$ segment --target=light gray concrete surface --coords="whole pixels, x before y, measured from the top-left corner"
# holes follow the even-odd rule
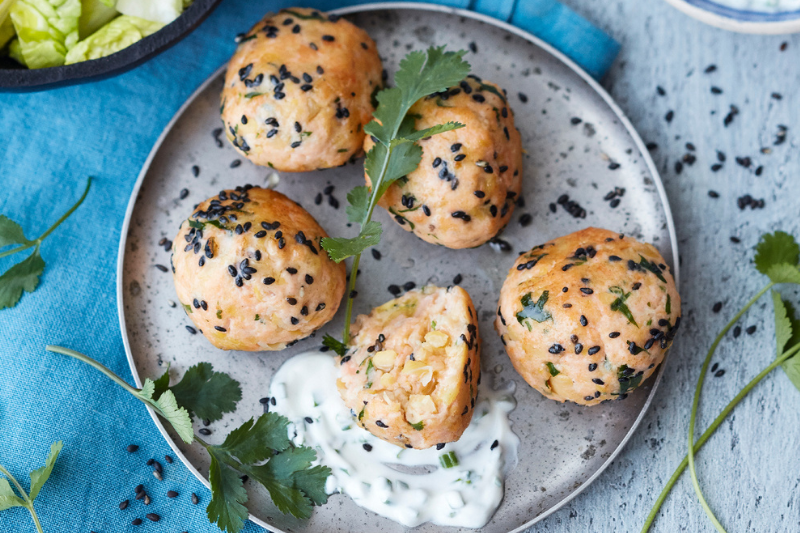
[[[585,491],[567,505],[529,530],[533,532],[639,532],[655,499],[687,451],[686,437],[693,392],[705,353],[719,330],[767,281],[752,267],[753,248],[762,233],[781,229],[800,237],[800,158],[797,131],[800,126],[800,36],[758,36],[734,34],[703,25],[658,0],[564,0],[567,4],[622,42],[622,53],[603,83],[646,141],[659,145],[651,153],[662,175],[673,211],[681,256],[681,290],[685,328],[666,363],[665,376],[644,422],[615,462]],[[710,505],[729,532],[800,532],[800,393],[778,369],[750,393],[698,455],[698,475]],[[730,333],[713,357],[726,374],[707,379],[697,426],[701,432],[737,392],[776,356],[771,301],[767,296],[742,319],[741,326],[757,325],[757,332],[734,339]],[[715,531],[696,500],[687,471],[668,498],[651,532],[708,532]],[[695,144],[697,161],[676,174],[675,165],[687,153],[686,142]],[[746,194],[765,201],[764,209],[738,209],[737,198]],[[788,127],[786,143],[773,147],[779,124]],[[741,111],[727,128],[722,123],[733,104]],[[716,149],[728,156],[720,171],[709,170],[717,162]],[[738,165],[734,158],[748,156],[754,161],[750,169]],[[797,302],[799,291],[783,287],[781,293]],[[711,311],[718,300],[725,304],[718,314]],[[703,71],[712,63],[718,69],[709,75]],[[670,109],[675,113],[671,124],[664,119]],[[708,196],[709,189],[719,193],[717,200]],[[711,94],[712,85],[722,90],[722,94]],[[763,146],[773,149],[771,154],[760,153]],[[656,86],[661,86],[666,94],[659,97]],[[738,245],[730,241],[732,235],[742,240]],[[764,166],[760,177],[755,174],[757,166]]]

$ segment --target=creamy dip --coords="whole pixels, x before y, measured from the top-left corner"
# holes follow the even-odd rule
[[[789,12],[800,10],[800,0],[711,0],[715,3],[736,9],[743,10],[772,13]]]
[[[356,424],[350,411],[343,403],[336,386],[338,370],[331,355],[316,350],[292,356],[271,379],[270,394],[276,401],[275,410],[293,422],[289,432],[296,444],[315,448],[321,462],[333,470],[326,487],[327,493],[341,492],[347,494],[360,506],[411,528],[428,521],[439,525],[478,528],[487,523],[502,501],[505,474],[515,466],[519,439],[511,430],[508,414],[515,406],[513,381],[501,390],[492,391],[485,380],[481,386],[472,421],[458,442],[446,444],[442,449],[417,450],[400,448],[377,438]]]

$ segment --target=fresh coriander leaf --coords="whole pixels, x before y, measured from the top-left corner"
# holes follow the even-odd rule
[[[209,446],[208,450],[211,460],[209,471],[209,478],[212,494],[212,498],[207,508],[207,515],[210,523],[216,523],[219,529],[231,533],[237,533],[243,529],[244,523],[248,516],[248,512],[244,504],[249,498],[237,471],[230,468],[220,460],[225,454],[216,450],[214,446]]]
[[[23,499],[16,495],[10,485],[7,479],[3,478],[0,478],[0,512],[13,507],[25,507],[26,505]]]
[[[240,384],[225,373],[215,372],[211,364],[204,362],[190,367],[186,372],[180,382],[170,388],[179,404],[201,419],[206,419],[213,422],[222,418],[223,414],[234,411],[238,402],[243,397]]]
[[[360,186],[352,189],[347,195],[347,199],[350,205],[346,209],[348,220],[353,223],[361,224],[367,217],[369,205],[370,190],[365,186]]]
[[[167,367],[164,373],[159,378],[152,382],[153,384],[153,391],[151,395],[152,398],[157,399],[169,388],[169,370],[171,364],[167,363]]]
[[[192,443],[194,439],[191,417],[185,408],[179,406],[173,393],[171,390],[166,390],[154,403],[159,410],[159,414],[171,424],[182,440],[188,444]]]
[[[783,352],[787,342],[791,339],[793,330],[793,325],[787,313],[787,309],[782,300],[780,294],[773,289],[772,296],[774,306],[775,322],[776,352],[779,357]]]
[[[229,433],[222,445],[213,447],[237,458],[244,463],[257,463],[268,459],[273,455],[273,451],[282,452],[291,447],[291,442],[288,436],[288,429],[289,421],[284,417],[276,413],[270,412],[257,417],[255,424],[252,418],[233,431]]]
[[[138,394],[146,400],[153,400],[154,398],[155,386],[154,382],[150,379],[146,378],[144,383]]]
[[[326,334],[323,338],[322,344],[332,350],[340,356],[344,356],[348,348],[346,344],[342,342],[328,334]]]
[[[546,365],[551,376],[555,377],[556,376],[561,372],[557,369],[556,369],[552,362],[547,362]]]
[[[295,472],[293,477],[296,485],[315,505],[323,505],[327,503],[328,495],[325,490],[326,481],[331,474],[331,469],[321,464]]]
[[[379,180],[379,184],[377,188],[376,199],[380,199],[392,184],[400,178],[416,170],[422,158],[422,150],[420,146],[416,144],[403,141],[393,140],[391,152],[388,156],[388,160],[382,180]],[[375,189],[375,181],[373,178],[373,189]],[[380,152],[385,148],[377,150]],[[374,175],[370,175],[371,179]]]
[[[770,266],[766,273],[770,280],[776,284],[785,283],[800,284],[800,269],[796,266],[786,263],[778,263]]]
[[[786,341],[784,346],[794,347],[800,342],[800,320],[795,312],[794,308],[790,302],[784,300],[782,303],[786,317],[791,325],[791,335]],[[800,389],[800,358],[797,354],[780,364],[787,376],[799,391]],[[776,316],[778,311],[776,306]],[[780,348],[778,351],[781,352]]]
[[[321,240],[321,246],[328,252],[331,259],[336,262],[340,262],[348,257],[359,254],[364,250],[379,243],[382,232],[382,228],[380,223],[375,221],[369,221],[362,229],[359,235],[353,238],[343,238],[339,237],[333,238],[328,237]]]
[[[418,131],[415,131],[407,135],[403,135],[403,139],[407,141],[414,142],[430,136],[466,127],[465,125],[457,122],[446,122],[448,123],[438,125]]]
[[[424,421],[420,421],[416,423],[409,423],[415,430],[420,431],[424,429]]]
[[[50,476],[59,454],[63,447],[63,441],[59,441],[52,444],[44,466],[30,473],[31,485],[30,487],[29,498],[32,502],[35,499]]]
[[[303,519],[310,517],[313,503],[319,505],[327,502],[327,495],[324,491],[325,482],[330,474],[330,469],[323,466],[311,467],[311,463],[316,459],[316,454],[313,449],[306,447],[290,448],[272,457],[265,465],[250,467],[246,470],[250,476],[267,488],[273,501],[281,511]]]
[[[800,247],[792,235],[782,231],[776,231],[775,233],[762,235],[760,242],[756,245],[755,265],[759,272],[768,275],[771,266],[786,263],[790,265],[797,265],[800,257]]]
[[[45,267],[45,263],[41,257],[37,246],[29,257],[21,262],[13,266],[0,277],[0,309],[10,308],[15,306],[21,298],[23,291],[32,292],[36,289],[39,281],[39,277],[42,273]]]
[[[31,242],[25,236],[21,226],[4,215],[0,215],[0,248],[14,244],[27,244]]]
[[[462,59],[467,51],[445,52],[445,46],[428,48],[427,54],[420,51],[411,52],[404,59],[400,61],[399,68],[394,77],[395,84],[403,93],[407,100],[411,100],[412,104],[421,98],[430,94],[441,91],[458,83],[466,77],[470,70],[470,65]]]

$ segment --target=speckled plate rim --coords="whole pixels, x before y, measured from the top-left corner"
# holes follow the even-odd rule
[[[707,10],[684,0],[664,0],[669,4],[685,14],[703,23],[722,29],[739,33],[771,35],[791,34],[800,32],[800,16],[786,20],[757,21],[737,19]],[[744,14],[753,12],[731,9],[731,11],[740,11]],[[796,11],[785,13],[789,15],[796,15]]]
[[[629,134],[643,158],[650,173],[665,211],[666,224],[670,239],[675,283],[679,288],[679,259],[676,232],[668,198],[657,169],[644,143],[624,113],[600,84],[565,55],[535,36],[512,25],[486,15],[462,9],[426,3],[396,2],[366,4],[331,10],[330,13],[341,15],[383,10],[422,10],[442,13],[468,18],[497,27],[531,42],[558,59],[568,67],[597,93],[615,114]],[[123,344],[134,380],[138,388],[143,385],[137,370],[127,333],[123,301],[123,269],[128,232],[133,212],[140,189],[152,162],[165,139],[181,116],[194,101],[224,70],[227,65],[222,65],[192,93],[167,124],[151,150],[133,187],[121,230],[117,264],[117,308]],[[585,481],[559,502],[509,533],[516,533],[524,530],[560,509],[584,490],[609,466],[624,447],[638,427],[650,406],[662,378],[666,361],[664,361],[654,379],[648,398],[626,435],[602,465]],[[169,434],[153,409],[148,406],[148,411],[159,431],[182,463],[209,489],[211,484],[186,457]],[[250,513],[249,520],[276,533],[285,533]]]

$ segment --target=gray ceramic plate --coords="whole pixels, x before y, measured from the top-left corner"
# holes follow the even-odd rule
[[[409,281],[447,285],[460,273],[479,311],[483,340],[483,376],[493,376],[495,383],[516,379],[518,407],[512,413],[513,429],[521,439],[518,467],[508,476],[503,504],[482,531],[489,533],[519,531],[548,515],[582,490],[608,465],[633,432],[652,398],[661,372],[625,400],[590,408],[550,401],[526,385],[515,372],[491,326],[500,286],[519,251],[590,225],[606,227],[654,243],[677,272],[677,249],[672,219],[661,182],[640,138],[604,90],[564,56],[520,29],[478,14],[431,5],[381,4],[339,10],[373,37],[390,73],[407,51],[435,45],[478,50],[467,55],[475,73],[506,87],[526,149],[523,191],[525,206],[518,208],[502,238],[509,242],[513,251],[500,252],[487,245],[476,249],[457,251],[429,245],[401,229],[380,209],[377,214],[385,229],[379,262],[368,253],[362,261],[356,312],[365,312],[391,298],[387,285]],[[170,274],[154,267],[169,264],[169,255],[157,242],[175,237],[180,222],[192,212],[193,205],[223,189],[248,183],[265,185],[276,178],[270,169],[257,167],[246,161],[233,169],[231,163],[240,158],[226,140],[219,148],[211,132],[219,126],[219,99],[224,69],[218,70],[180,109],[152,150],[134,190],[123,229],[118,268],[118,297],[121,328],[134,379],[159,375],[168,361],[177,375],[196,362],[209,361],[241,382],[244,394],[237,411],[211,426],[213,443],[247,419],[262,412],[257,399],[266,395],[271,376],[289,356],[319,345],[323,332],[341,332],[343,312],[316,336],[281,352],[259,353],[223,352],[212,347],[202,336],[189,334],[184,326],[190,323],[180,306],[169,306],[176,299]],[[402,532],[402,526],[357,507],[347,496],[335,495],[305,523],[279,514],[264,491],[249,484],[251,520],[276,532]],[[281,175],[276,188],[307,207],[329,234],[348,235],[344,210],[346,191],[364,181],[361,161],[341,168],[310,173]],[[155,422],[182,461],[207,485],[208,459],[201,447],[184,445],[154,417]],[[556,200],[565,193],[587,212],[585,218],[573,218]],[[315,207],[314,198],[330,183],[342,207],[335,209],[326,201]],[[626,189],[616,209],[602,198],[616,187]],[[417,528],[420,533],[454,529],[426,524]],[[532,215],[532,223],[524,228],[517,221],[524,212]],[[192,175],[192,165],[200,166],[199,178]],[[178,199],[183,188],[190,190],[187,198]]]

